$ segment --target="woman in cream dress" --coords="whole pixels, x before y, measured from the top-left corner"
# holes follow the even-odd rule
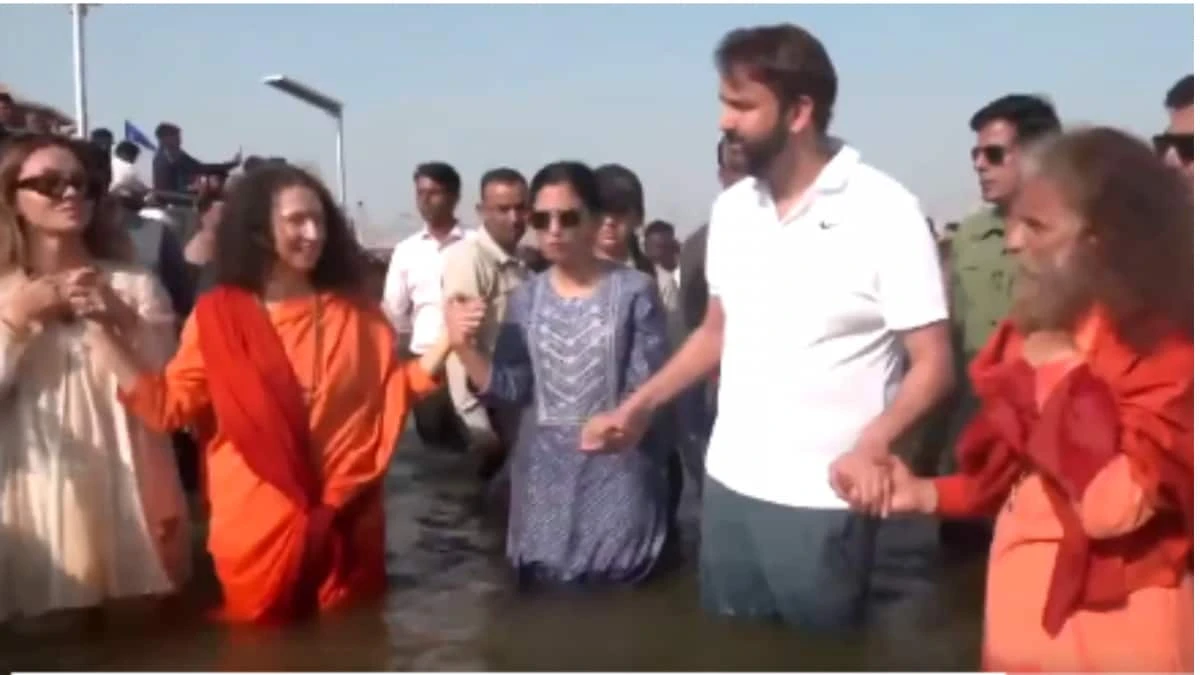
[[[163,290],[148,272],[118,262],[128,247],[122,232],[106,223],[96,202],[102,193],[85,172],[78,147],[68,140],[34,135],[10,143],[0,160],[0,622],[106,605],[111,601],[160,596],[174,592],[189,573],[186,507],[168,438],[149,431],[125,411],[117,396],[116,378],[90,348],[99,321],[122,326],[143,352],[164,364],[174,348],[175,320]]]

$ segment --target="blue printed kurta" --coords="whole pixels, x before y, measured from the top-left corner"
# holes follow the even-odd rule
[[[493,357],[491,381],[482,395],[497,405],[519,405],[526,409],[511,460],[511,493],[508,558],[526,578],[555,582],[637,581],[651,572],[663,549],[669,526],[668,460],[672,451],[669,427],[657,423],[637,446],[612,453],[583,453],[579,447],[581,427],[594,414],[612,409],[663,364],[668,348],[665,317],[653,280],[640,271],[615,267],[608,271],[588,298],[563,298],[556,293],[544,272],[514,291],[501,327]]]

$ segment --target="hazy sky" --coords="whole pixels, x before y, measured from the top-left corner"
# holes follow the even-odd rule
[[[748,6],[136,6],[102,5],[87,14],[88,104],[91,125],[111,127],[119,138],[125,118],[149,132],[162,119],[181,125],[187,149],[205,161],[224,160],[240,146],[248,154],[279,155],[318,166],[331,186],[335,177],[332,121],[259,83],[262,76],[282,72],[338,97],[346,104],[346,151],[350,204],[362,201],[379,238],[393,239],[412,226],[411,170],[419,161],[443,159],[457,166],[465,182],[460,216],[473,221],[478,177],[487,168],[509,164],[529,174],[548,161],[567,158],[628,164],[646,185],[650,216],[669,219],[686,232],[705,220],[715,192],[716,82],[710,54],[723,33],[734,27],[775,22],[797,22],[822,39],[838,70],[840,91],[832,127],[872,163],[897,177],[922,199],[929,213],[940,220],[958,218],[977,201],[968,159],[970,113],[997,95],[1018,91],[1049,94],[1067,122],[1107,123],[1147,136],[1165,124],[1162,100],[1169,86],[1193,67],[1193,10],[1191,6]],[[19,94],[73,111],[71,23],[64,5],[20,6],[0,6],[0,80]]]

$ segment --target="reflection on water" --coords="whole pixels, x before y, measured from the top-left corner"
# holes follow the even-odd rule
[[[410,437],[397,457],[388,485],[390,593],[379,605],[358,609],[303,626],[280,629],[227,629],[198,619],[194,606],[212,593],[211,584],[199,584],[184,602],[149,620],[143,617],[109,619],[51,638],[0,636],[0,665],[16,669],[319,670],[737,670],[976,669],[978,661],[980,582],[978,563],[935,572],[928,564],[935,530],[929,521],[890,522],[875,595],[880,608],[866,636],[844,640],[818,639],[778,626],[722,620],[700,613],[694,572],[689,567],[640,589],[620,591],[516,594],[503,559],[503,527],[486,516],[473,474],[461,456],[417,450]],[[689,539],[694,544],[696,500],[689,495],[683,509]]]

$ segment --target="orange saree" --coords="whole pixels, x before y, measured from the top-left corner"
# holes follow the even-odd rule
[[[438,386],[415,362],[397,363],[392,332],[382,314],[332,294],[288,300],[264,310],[253,294],[223,286],[203,296],[184,329],[179,352],[161,375],[145,375],[123,396],[129,409],[152,425],[166,430],[180,427],[210,409],[217,424],[204,452],[206,495],[211,517],[208,545],[224,597],[220,618],[241,622],[283,622],[382,593],[385,587],[383,510],[380,486],[413,399]]]
[[[1167,336],[1150,353],[1138,354],[1122,343],[1101,314],[1096,313],[1075,332],[1078,358],[1031,367],[1023,358],[1021,337],[1010,323],[1001,326],[971,367],[971,380],[981,398],[980,410],[959,441],[960,474],[936,480],[940,514],[953,517],[999,514],[989,563],[983,662],[986,670],[1028,671],[1191,670],[1193,356],[1191,340]]]

